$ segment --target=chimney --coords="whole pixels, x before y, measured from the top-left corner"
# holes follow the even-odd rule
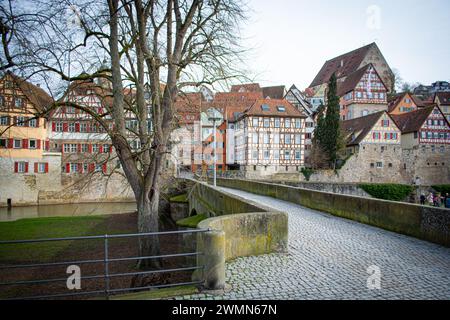
[[[341,69],[344,65],[344,60],[341,60],[340,65]]]

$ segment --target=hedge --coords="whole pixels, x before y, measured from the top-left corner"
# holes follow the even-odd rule
[[[358,186],[370,195],[375,198],[384,200],[399,201],[403,201],[409,195],[413,192],[414,188],[408,185],[394,184],[362,184]]]
[[[450,193],[450,185],[435,185],[437,186],[432,186],[433,189],[440,193],[444,195],[448,193],[449,195]]]

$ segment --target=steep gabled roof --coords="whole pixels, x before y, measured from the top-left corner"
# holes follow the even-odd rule
[[[392,118],[402,132],[403,133],[409,133],[419,131],[422,127],[434,109],[436,107],[432,106],[430,107],[422,108],[415,111],[403,114],[397,115],[391,115]]]
[[[282,86],[263,87],[262,89],[264,98],[279,99],[283,99],[285,95],[286,91],[286,89],[284,85],[280,85]]]
[[[367,116],[362,117],[344,121],[342,123],[342,127],[344,131],[348,134],[348,138],[347,143],[348,146],[357,145],[363,140],[372,129],[375,125],[386,112],[382,111],[380,112],[374,113]]]
[[[303,108],[304,112],[309,116],[312,116],[314,113],[309,102],[307,101],[306,100],[304,94],[293,84],[286,94],[283,98],[285,99],[289,92],[292,92],[293,95],[298,102]]]
[[[252,84],[247,84],[233,85],[231,88],[231,92],[262,92],[262,90],[259,84],[257,83],[250,83]]]
[[[388,99],[388,111],[389,113],[393,111],[406,96],[409,95],[412,100],[417,107],[419,108],[423,108],[427,106],[427,104],[422,100],[418,97],[413,94],[406,92],[402,92],[404,93],[399,93],[393,96]]]
[[[342,82],[338,82],[337,95],[341,97],[342,96],[343,96],[347,93],[354,90],[366,72],[374,65],[370,64],[369,64],[365,66],[348,75],[348,77]],[[377,71],[374,68],[375,72]]]
[[[44,113],[54,102],[53,98],[49,95],[41,88],[29,82],[10,72],[7,73],[21,90],[26,97],[39,113]]]
[[[286,100],[280,99],[260,99],[255,102],[252,107],[243,113],[240,117],[247,116],[268,116],[289,117],[306,118],[307,116]],[[284,107],[284,111],[278,108],[280,107]]]
[[[367,54],[372,47],[377,45],[374,42],[368,45],[349,52],[334,58],[325,62],[325,63],[309,87],[314,87],[322,84],[328,82],[332,74],[336,73],[337,78],[345,77],[354,72],[359,68]]]
[[[435,95],[435,99],[436,97],[438,98],[441,105],[445,105],[446,106],[450,105],[450,92],[437,92]]]

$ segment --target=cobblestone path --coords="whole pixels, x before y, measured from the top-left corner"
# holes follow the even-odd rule
[[[289,254],[272,254],[258,257],[240,258],[227,264],[226,277],[231,289],[218,295],[200,294],[182,297],[177,299],[259,299],[263,300],[268,299],[395,299],[450,299],[450,249],[430,243],[308,209],[288,202],[235,190],[222,188],[225,191],[246,198],[287,213],[289,217]],[[381,273],[380,289],[369,289],[367,285],[370,275],[367,269],[375,265]]]

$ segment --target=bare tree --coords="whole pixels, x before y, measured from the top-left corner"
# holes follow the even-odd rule
[[[56,78],[68,82],[78,80],[105,79],[111,83],[111,105],[102,115],[73,102],[73,106],[90,115],[109,135],[122,168],[136,198],[138,210],[138,228],[141,233],[159,231],[158,207],[162,185],[162,172],[169,149],[170,136],[174,127],[174,104],[181,91],[226,80],[240,75],[238,66],[242,51],[239,45],[239,25],[245,14],[245,5],[239,0],[84,0],[69,1],[33,0],[11,1],[2,5],[0,12],[0,30],[3,42],[1,69],[11,68],[25,76],[42,81],[52,90]],[[141,238],[140,245],[141,256],[156,255],[160,252],[157,237]],[[126,126],[125,116],[130,111],[138,121],[138,128],[131,130]],[[139,139],[141,147],[136,151],[129,145],[130,136]],[[159,267],[159,262],[154,260],[142,260],[141,266]],[[133,89],[133,103],[129,102],[124,90],[128,87]],[[148,87],[151,96],[150,103],[146,102],[145,95]],[[152,130],[148,129],[150,107]],[[77,28],[67,29],[72,22]],[[108,119],[112,120],[114,126],[109,126]]]

